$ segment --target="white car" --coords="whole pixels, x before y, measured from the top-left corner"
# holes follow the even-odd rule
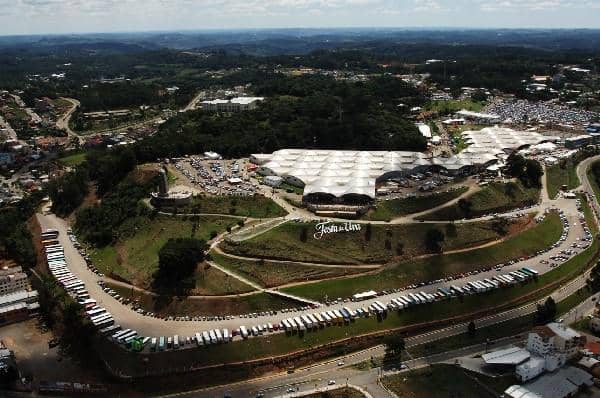
[[[328,383],[328,385],[335,385],[336,383],[336,381],[334,380],[329,380]]]

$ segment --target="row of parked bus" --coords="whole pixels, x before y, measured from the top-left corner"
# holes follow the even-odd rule
[[[48,267],[51,273],[61,286],[81,304],[85,308],[86,314],[97,328],[105,328],[114,324],[114,320],[111,314],[107,312],[104,308],[98,306],[95,300],[91,298],[83,282],[73,274],[71,272],[68,267],[64,252],[64,248],[58,241],[59,232],[54,229],[49,229],[41,232],[41,238],[44,249]]]
[[[502,275],[497,275],[490,278],[468,282],[462,286],[454,285],[448,288],[444,287],[438,288],[436,293],[427,293],[425,292],[411,293],[391,300],[387,307],[390,309],[402,309],[410,306],[449,298],[462,295],[479,293],[489,291],[501,287],[512,285],[530,279],[539,275],[538,271],[525,267]]]

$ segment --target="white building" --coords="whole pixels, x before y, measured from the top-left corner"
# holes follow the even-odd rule
[[[522,382],[530,380],[538,376],[543,373],[546,369],[546,362],[544,358],[537,356],[532,356],[525,362],[517,366],[516,367],[515,372],[518,379]]]
[[[219,99],[202,101],[201,104],[202,109],[207,111],[214,112],[238,112],[256,109],[258,105],[258,103],[263,101],[265,97],[237,97],[230,100]]]
[[[0,295],[4,295],[18,291],[25,290],[29,288],[29,283],[28,278],[26,274],[22,272],[21,267],[14,267],[12,268],[4,269],[0,270]]]
[[[304,195],[325,195],[341,198],[352,196],[359,196],[372,199],[376,197],[376,183],[385,181],[395,177],[434,170],[445,170],[448,174],[467,175],[502,161],[513,151],[548,141],[556,141],[558,137],[544,136],[536,132],[528,131],[518,131],[506,128],[488,127],[478,131],[466,131],[462,133],[463,139],[469,146],[459,153],[450,157],[435,157],[421,152],[395,151],[314,150],[298,149],[284,149],[268,154],[252,154],[249,161],[259,166],[256,171],[263,176],[276,175],[281,177],[289,184],[304,188]]]

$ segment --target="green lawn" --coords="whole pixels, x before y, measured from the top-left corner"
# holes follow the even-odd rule
[[[417,213],[436,207],[457,198],[469,189],[465,187],[444,192],[410,198],[383,200],[377,201],[375,209],[371,210],[361,218],[363,219],[374,220],[389,221],[400,216]]]
[[[361,230],[343,233],[328,234],[319,239],[314,239],[315,224],[288,222],[249,240],[238,242],[223,241],[221,248],[226,252],[248,257],[335,264],[379,263],[387,262],[396,257],[406,259],[432,252],[425,247],[425,234],[429,229],[438,228],[446,234],[444,245],[446,250],[468,247],[494,240],[500,236],[493,229],[491,220],[479,223],[455,224],[456,232],[446,224],[410,224],[390,225],[372,224],[370,240],[367,235],[368,224],[361,224]],[[306,242],[301,240],[304,229],[306,236]],[[396,250],[402,247],[402,252]]]
[[[92,250],[90,254],[95,264],[103,273],[124,279],[139,287],[148,288],[152,281],[152,274],[158,269],[158,252],[169,238],[188,237],[194,237],[199,239],[208,240],[212,230],[218,233],[225,230],[229,225],[233,225],[235,220],[216,217],[199,217],[197,224],[192,218],[180,217],[158,216],[153,219],[143,219],[133,235],[124,237],[114,245]],[[197,281],[200,285],[206,287],[206,282],[199,281],[202,275],[199,269]],[[221,294],[223,290],[219,289],[217,294]],[[208,294],[205,290],[203,294]]]
[[[87,156],[85,152],[80,152],[78,153],[74,153],[58,159],[59,162],[66,166],[76,166],[82,163],[86,160],[86,156]]]
[[[511,385],[516,383],[516,379],[512,376],[492,377],[465,370],[457,366],[442,364],[438,364],[428,367],[382,378],[383,384],[400,398],[469,398],[498,397]]]
[[[311,266],[295,263],[267,262],[258,260],[254,261],[238,259],[211,252],[211,256],[213,260],[220,265],[261,285],[267,287],[273,287],[294,282],[299,282],[339,277],[365,272],[366,270],[347,268],[331,268]]]
[[[464,109],[472,111],[479,112],[484,107],[485,103],[477,102],[467,99],[465,100],[450,100],[432,101],[428,103],[425,107],[426,110],[436,111],[437,112],[446,114],[455,112]]]
[[[247,217],[256,218],[272,218],[284,216],[288,213],[272,200],[261,195],[256,195],[252,197],[226,196],[203,196],[195,197],[190,205],[176,207],[176,213],[215,214],[223,214]],[[162,211],[173,211],[173,208],[163,207]]]
[[[539,189],[535,188],[526,188],[519,182],[510,182],[506,183],[492,183],[484,187],[479,191],[465,198],[466,202],[470,203],[469,209],[462,207],[459,203],[438,210],[420,217],[420,219],[429,220],[456,220],[466,218],[474,218],[496,212],[505,212],[517,208],[537,203],[540,193]]]
[[[600,161],[592,163],[587,171],[587,176],[596,198],[600,198],[600,187],[598,184],[592,168],[593,164],[600,163]]]
[[[562,185],[566,185],[568,189],[573,189],[580,185],[580,182],[576,172],[577,167],[577,163],[570,159],[569,159],[563,164],[557,164],[547,167],[546,171],[547,187],[548,194],[550,198],[555,198],[561,188]]]
[[[552,212],[541,223],[496,245],[464,252],[430,257],[408,262],[399,263],[386,267],[381,273],[354,277],[342,280],[333,280],[301,285],[284,289],[284,291],[300,296],[318,300],[322,300],[326,294],[330,299],[349,297],[353,294],[372,289],[379,291],[405,286],[418,282],[437,279],[491,266],[524,256],[531,255],[538,251],[551,245],[559,239],[562,231],[562,226],[559,216]]]
[[[289,308],[298,306],[297,302],[285,299],[265,293],[261,293],[236,297],[236,296],[225,298],[204,298],[200,299],[172,296],[153,296],[146,294],[133,291],[132,290],[108,283],[109,286],[122,296],[137,301],[142,308],[148,311],[167,316],[223,315],[228,314],[236,315],[267,310],[278,310],[284,308]]]

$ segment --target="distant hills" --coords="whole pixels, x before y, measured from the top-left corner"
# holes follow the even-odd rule
[[[286,54],[304,54],[321,49],[382,49],[399,46],[432,45],[453,45],[457,46],[472,45],[521,47],[545,50],[580,50],[595,51],[600,50],[600,30],[494,29],[487,30],[463,29],[378,29],[359,28],[355,29],[287,29],[157,32],[21,36],[0,36],[0,49],[26,48],[30,50],[49,51],[72,49],[107,52],[127,53],[167,48],[172,49],[206,51],[219,49],[225,51],[267,56]]]

